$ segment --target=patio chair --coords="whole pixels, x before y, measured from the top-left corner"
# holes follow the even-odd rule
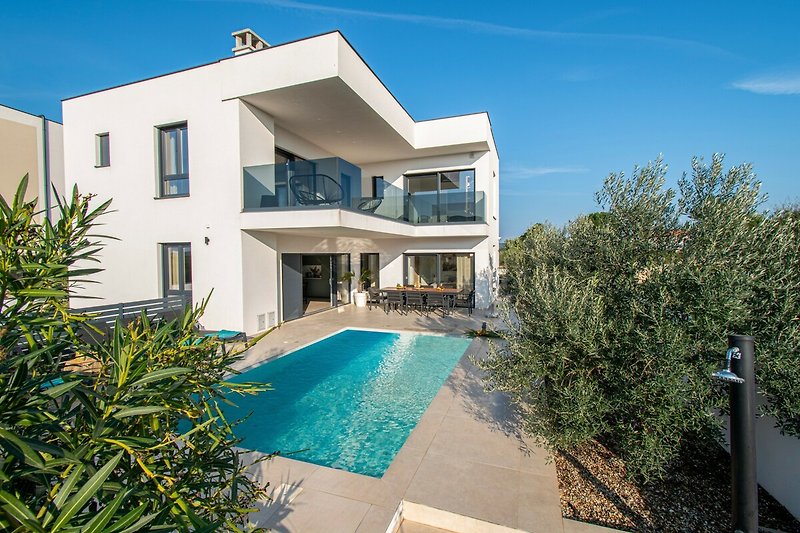
[[[329,205],[342,203],[343,195],[343,190],[340,184],[328,175],[322,174],[296,174],[291,177],[289,181],[290,188],[298,203],[305,206]]]
[[[381,204],[383,200],[382,198],[366,198],[361,201],[357,206],[359,210],[374,213],[378,208]]]
[[[368,288],[367,295],[367,299],[368,309],[372,310],[372,305],[379,306],[383,303],[386,298],[385,294],[381,290],[377,288]]]
[[[442,292],[434,292],[427,293],[427,308],[430,310],[440,309],[443,315],[449,314],[450,304],[451,300],[450,296]]]
[[[468,313],[471,317],[471,315],[475,305],[475,293],[473,289],[467,293],[462,292],[456,295],[454,301],[454,308],[464,308],[468,309]]]
[[[198,336],[192,344],[196,345],[201,343],[204,338],[210,338],[217,339],[223,343],[238,341],[247,341],[247,335],[241,331],[227,330],[225,329],[213,331],[206,330],[199,328],[196,332]]]
[[[418,310],[424,313],[426,309],[425,304],[424,294],[420,291],[406,291],[406,307]]]
[[[402,313],[404,312],[406,307],[405,298],[405,292],[401,291],[387,291],[386,296],[384,303],[384,310],[387,314],[392,307],[399,312]]]

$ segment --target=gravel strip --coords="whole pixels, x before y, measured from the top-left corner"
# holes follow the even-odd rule
[[[726,531],[730,529],[730,456],[719,446],[688,446],[662,480],[643,485],[627,478],[624,462],[608,448],[597,442],[592,442],[574,451],[554,453],[554,459],[558,474],[563,517],[629,531],[665,532]],[[759,486],[759,526],[788,533],[800,533],[800,523],[781,505]]]

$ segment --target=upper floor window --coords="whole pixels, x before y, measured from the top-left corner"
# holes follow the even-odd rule
[[[185,196],[189,194],[188,136],[187,131],[187,123],[159,128],[160,186],[160,196]]]
[[[110,166],[110,156],[109,133],[98,133],[95,138],[96,144],[96,167],[106,167]]]

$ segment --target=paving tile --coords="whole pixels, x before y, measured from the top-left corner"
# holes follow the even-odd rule
[[[303,487],[339,495],[371,504],[383,506],[396,506],[399,501],[398,494],[386,483],[380,479],[330,468],[321,467],[304,481]]]
[[[460,460],[443,455],[428,454],[423,460],[406,493],[404,499],[427,506],[514,528],[517,524],[519,493],[519,472],[510,469]]]
[[[412,431],[403,446],[406,446],[425,450],[429,447],[435,436],[445,416],[445,412],[430,411],[426,411],[422,416],[416,426]]]
[[[560,533],[563,529],[563,520],[561,512],[558,486],[556,478],[527,473],[520,473],[519,478],[518,524],[519,528],[532,533]]]
[[[321,491],[306,489],[283,510],[259,525],[277,532],[305,533],[314,532],[355,532],[371,507],[368,503],[353,500]]]
[[[270,486],[274,487],[284,484],[299,485],[320,467],[316,465],[279,456],[257,463],[251,467],[251,472],[254,472],[256,479],[261,482],[269,482]],[[247,452],[242,455],[242,460],[246,462],[254,461],[257,457],[265,455],[258,452]]]
[[[388,527],[395,516],[397,509],[382,507],[373,505],[369,509],[367,513],[358,527],[355,533],[386,533]]]
[[[395,457],[381,479],[388,484],[399,500],[409,485],[425,455],[427,450],[409,446],[404,446]]]
[[[429,448],[429,454],[445,455],[463,461],[475,462],[507,468],[517,469],[521,460],[520,442],[501,433],[493,431],[483,423],[466,418],[446,416],[443,420]]]

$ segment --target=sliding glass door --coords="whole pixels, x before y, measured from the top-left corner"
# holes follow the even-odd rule
[[[474,253],[433,253],[429,254],[405,254],[404,271],[404,284],[423,287],[438,286],[449,288],[455,288],[467,291],[473,290],[475,285]]]
[[[331,292],[331,306],[334,307],[350,303],[351,287],[351,279],[343,280],[343,274],[350,272],[350,254],[332,254],[330,257],[331,287],[336,287]]]
[[[380,288],[380,262],[378,253],[362,253],[360,256],[361,274],[362,276],[364,272],[369,271],[368,281],[364,283],[364,290],[371,288]]]

